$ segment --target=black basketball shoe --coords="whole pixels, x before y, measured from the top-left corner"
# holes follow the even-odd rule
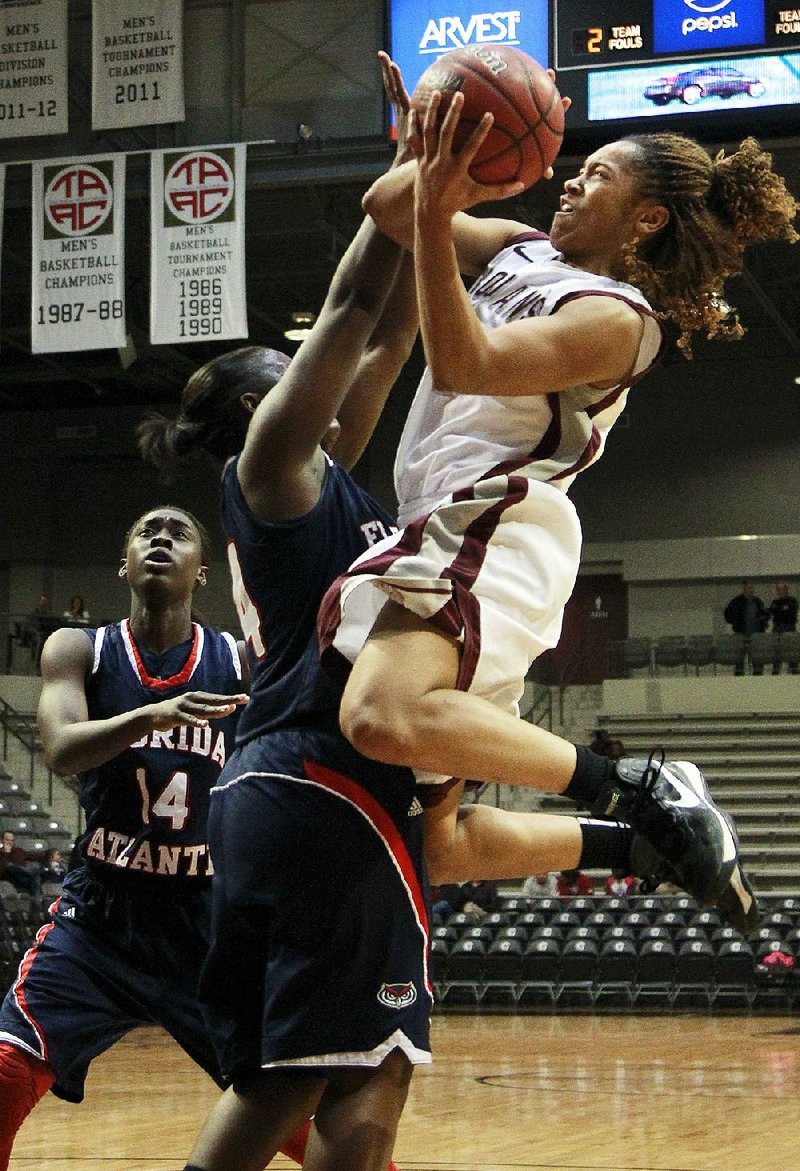
[[[759,925],[761,917],[756,898],[740,862],[737,862],[728,883],[717,900],[716,905],[724,922],[746,937],[755,931]],[[661,884],[667,882],[680,887],[679,876],[669,863],[662,857],[651,843],[639,834],[635,834],[630,850],[631,872],[641,880],[640,894],[654,894]],[[729,815],[724,814],[731,830],[736,838],[733,822]]]
[[[665,762],[663,750],[656,750],[647,760],[623,759],[616,763],[614,775],[601,791],[592,808],[593,815],[625,822],[649,841],[673,869],[677,885],[706,906],[716,903],[730,881],[738,864],[737,842],[727,819],[712,801],[702,774],[695,764],[688,762]]]

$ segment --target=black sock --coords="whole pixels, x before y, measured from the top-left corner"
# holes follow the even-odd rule
[[[576,745],[577,757],[576,768],[568,785],[564,791],[564,795],[574,801],[582,808],[590,808],[605,785],[613,776],[616,762],[580,745]]]
[[[630,849],[634,834],[633,829],[629,826],[613,822],[595,820],[579,817],[578,821],[582,834],[582,846],[578,867],[584,869],[607,869],[613,871],[621,871],[627,874],[631,872]]]
[[[203,1169],[193,1164],[189,1164],[184,1167],[183,1171],[203,1171]]]

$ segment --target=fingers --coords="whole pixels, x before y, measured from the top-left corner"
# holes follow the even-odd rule
[[[405,111],[409,109],[410,101],[399,66],[391,59],[387,53],[381,50],[378,55],[381,66],[385,91],[390,102]]]
[[[225,717],[247,702],[248,696],[243,693],[231,696],[200,692],[191,692],[175,698],[175,721],[199,727],[207,726],[210,721]]]

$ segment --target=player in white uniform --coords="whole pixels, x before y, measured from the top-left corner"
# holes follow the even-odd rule
[[[427,781],[465,777],[564,792],[600,813],[631,821],[671,861],[684,887],[707,903],[731,893],[743,905],[753,901],[740,870],[734,828],[710,800],[701,772],[692,763],[610,762],[514,718],[529,661],[559,638],[562,611],[578,569],[581,530],[565,492],[574,475],[596,458],[631,385],[652,366],[662,341],[659,325],[648,299],[677,324],[685,347],[693,329],[735,336],[739,326],[719,297],[726,277],[739,269],[745,244],[769,238],[792,238],[796,204],[756,143],[748,139],[732,156],[713,160],[695,143],[678,135],[651,135],[615,142],[596,151],[566,187],[547,242],[515,222],[467,217],[464,208],[520,191],[520,185],[484,188],[470,180],[467,169],[490,124],[489,115],[459,153],[451,149],[462,102],[457,94],[438,131],[434,97],[421,130],[418,160],[377,181],[364,201],[384,231],[414,250],[421,327],[429,365],[401,445],[396,479],[404,530],[362,559],[328,594],[319,619],[325,653],[354,662],[342,707],[342,728],[356,747],[382,761],[414,766]],[[442,827],[454,843],[452,807],[445,801]],[[472,296],[463,289],[461,271],[479,277]]]

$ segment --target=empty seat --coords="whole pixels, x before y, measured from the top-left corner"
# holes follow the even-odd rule
[[[551,938],[531,939],[523,953],[520,971],[518,1000],[519,1004],[555,1003],[559,987],[561,951],[559,942]]]
[[[725,941],[716,956],[715,973],[715,1000],[721,1000],[734,1007],[751,1007],[754,997],[754,971],[755,961],[752,949],[746,942],[739,939]]]
[[[663,636],[656,640],[654,646],[654,660],[657,673],[662,668],[680,668],[685,674],[687,649],[685,636]]]
[[[632,676],[635,670],[642,670],[649,674],[652,673],[652,643],[650,638],[638,637],[630,637],[623,640],[621,646],[622,669],[625,677]]]
[[[800,663],[800,631],[779,633],[776,637],[776,658],[779,665],[787,664],[790,672],[797,673]]]
[[[447,974],[441,998],[450,1002],[477,1004],[480,999],[486,953],[485,943],[478,939],[460,939],[450,950],[447,966]]]
[[[701,1004],[710,1006],[713,1001],[715,985],[715,957],[713,948],[708,940],[694,940],[682,943],[678,949],[675,964],[672,1003]]]
[[[714,642],[714,662],[715,672],[718,667],[731,667],[737,673],[743,673],[744,668],[746,644],[744,636],[736,634],[718,635]]]
[[[647,1000],[661,1004],[668,1004],[671,995],[676,958],[674,946],[669,940],[658,939],[641,942],[637,965],[637,986],[636,999]]]
[[[763,673],[764,667],[772,667],[779,654],[777,637],[770,632],[757,632],[750,635],[748,645],[748,654],[753,671],[759,674]]]
[[[589,1004],[594,1003],[594,988],[598,958],[598,947],[592,940],[575,939],[565,942],[561,957],[559,1002]]]
[[[520,983],[523,953],[523,945],[520,940],[504,938],[494,940],[486,956],[483,972],[483,988],[480,1002],[490,1004],[516,1004],[517,990]]]
[[[603,944],[598,957],[595,978],[595,1001],[601,998],[617,1000],[627,1004],[634,1003],[638,959],[635,943],[629,939],[614,939]]]
[[[695,674],[699,675],[701,667],[712,666],[714,662],[714,639],[712,635],[689,635],[686,640],[686,649],[685,653],[687,665],[695,667]]]

